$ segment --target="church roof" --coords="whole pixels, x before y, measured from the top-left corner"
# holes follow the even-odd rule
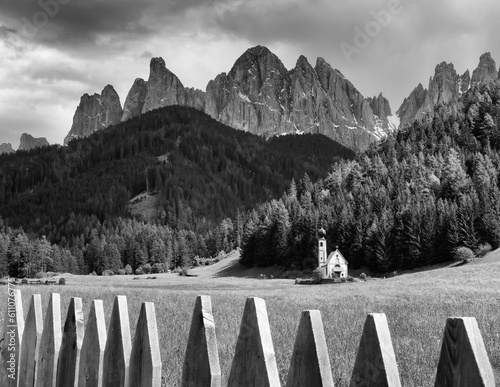
[[[343,257],[342,253],[337,249],[334,251],[333,251],[328,255],[327,262],[330,262],[330,260],[336,258],[338,255],[339,260],[339,264],[344,264],[348,265],[348,264],[347,260]]]

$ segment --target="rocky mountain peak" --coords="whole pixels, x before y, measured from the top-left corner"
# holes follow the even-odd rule
[[[146,99],[147,91],[147,87],[148,83],[144,80],[140,78],[136,78],[126,98],[123,109],[123,115],[120,121],[125,121],[133,117],[139,116],[142,112],[144,104]]]
[[[414,120],[419,113],[426,100],[427,96],[427,91],[420,82],[419,84],[410,94],[407,98],[405,98],[402,104],[396,113],[400,120],[401,126],[404,126]],[[431,78],[430,82],[433,80]]]
[[[3,143],[1,144],[0,145],[0,154],[6,154],[15,153],[15,151],[10,143]]]
[[[119,97],[113,86],[107,85],[103,90],[101,94],[94,94],[91,96],[87,93],[82,96],[73,118],[73,124],[70,131],[64,140],[66,146],[72,139],[76,138],[87,137],[96,131],[118,123],[120,122],[123,115],[123,111],[121,105]]]
[[[428,106],[431,110],[438,104],[446,104],[457,99],[459,95],[459,89],[458,87],[459,77],[455,70],[454,65],[451,63],[442,62],[436,66],[434,75],[429,84],[429,92],[428,97],[432,100],[427,102]],[[432,107],[429,105],[432,104]]]
[[[178,105],[185,105],[186,97],[184,87],[179,78],[168,69],[166,68],[164,58],[152,58],[150,65],[150,75],[147,84],[147,91],[142,111],[142,113],[165,106]]]
[[[390,105],[388,100],[380,93],[377,97],[375,96],[372,98],[368,98],[369,104],[374,114],[377,116],[381,119],[386,119],[390,116],[392,116]]]
[[[20,145],[18,149],[19,150],[26,150],[26,151],[40,147],[46,146],[50,145],[48,141],[44,137],[36,138],[26,133],[23,133],[20,139]]]
[[[492,82],[498,78],[498,74],[495,61],[494,61],[489,52],[485,52],[480,58],[478,67],[474,70],[472,76],[471,80],[471,84],[474,85],[480,82],[485,83]]]

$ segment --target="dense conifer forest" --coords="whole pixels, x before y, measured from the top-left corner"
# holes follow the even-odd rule
[[[181,107],[169,107],[156,110],[94,134],[88,138],[72,141],[68,147],[52,146],[0,157],[0,275],[31,276],[42,270],[82,273],[137,269],[143,267],[164,270],[193,264],[195,257],[214,257],[221,251],[228,251],[240,245],[246,213],[258,204],[281,196],[292,180],[307,175],[314,181],[327,176],[329,166],[337,160],[356,158],[354,153],[324,136],[316,135],[276,137],[268,140],[224,126],[197,110]],[[144,197],[152,198],[153,219],[147,219],[131,209],[130,202],[140,203]]]
[[[476,87],[463,95],[459,104],[440,106],[424,120],[394,134],[358,156],[323,136],[315,135],[278,137],[268,140],[224,126],[196,110],[178,107],[163,108],[70,143],[68,147],[54,146],[0,157],[0,275],[31,276],[42,270],[81,273],[143,269],[157,271],[193,265],[198,257],[215,257],[221,251],[242,247],[241,263],[248,265],[278,265],[312,269],[316,263],[317,229],[326,228],[329,247],[338,245],[352,268],[366,266],[378,273],[419,267],[451,260],[457,248],[464,246],[476,251],[500,247],[500,197],[499,182],[500,160],[500,85],[490,84]],[[139,194],[153,199],[153,220],[131,213],[130,203],[142,200]]]
[[[293,184],[279,200],[271,200],[251,212],[244,226],[241,262],[247,265],[294,264],[300,267],[315,267],[317,260],[317,230],[322,227],[326,228],[329,247],[338,245],[352,268],[366,266],[375,272],[383,273],[401,269],[410,269],[451,260],[457,248],[464,246],[476,252],[500,246],[500,199],[499,182],[500,160],[500,86],[493,83],[474,88],[465,94],[458,105],[440,106],[422,122],[395,133],[354,160],[339,161],[332,165],[328,176],[313,183],[306,177]]]

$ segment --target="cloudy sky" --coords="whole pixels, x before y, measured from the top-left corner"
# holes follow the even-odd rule
[[[292,68],[300,54],[304,54],[313,65],[319,55],[340,71],[367,97],[383,92],[395,112],[403,100],[420,81],[426,87],[436,65],[442,61],[453,62],[459,73],[475,68],[482,53],[490,51],[494,59],[500,61],[500,2],[496,0],[0,0],[0,142],[10,142],[17,149],[21,133],[27,132],[37,137],[45,137],[52,143],[61,143],[71,126],[73,115],[82,93],[100,93],[106,84],[112,84],[119,93],[122,102],[136,77],[148,78],[150,57],[159,56],[164,58],[168,68],[180,78],[184,85],[205,89],[207,82],[221,72],[229,70],[237,58],[248,48],[258,44],[265,45],[281,58],[287,68]]]

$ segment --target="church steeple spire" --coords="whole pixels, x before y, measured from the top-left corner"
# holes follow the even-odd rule
[[[326,232],[322,227],[318,232],[318,267],[323,267],[327,262],[327,248],[325,236],[326,236]]]

